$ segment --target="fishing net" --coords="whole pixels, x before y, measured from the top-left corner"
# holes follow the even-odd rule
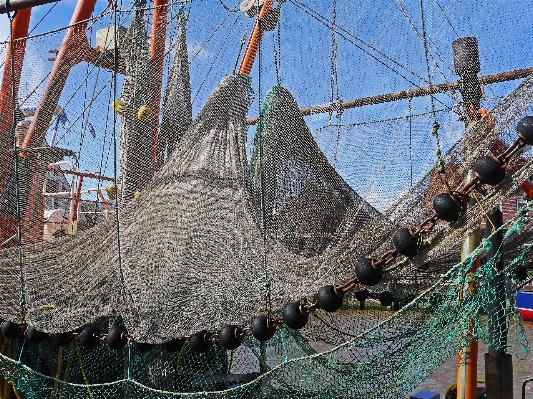
[[[533,83],[528,67],[531,29],[519,15],[526,2],[481,7],[492,29],[473,23],[458,10],[476,11],[469,2],[441,7],[437,2],[396,2],[367,9],[342,1],[315,7],[294,0],[276,3],[276,11],[260,23],[266,29],[282,13],[274,34],[266,31],[251,75],[236,72],[251,22],[242,13],[223,4],[178,3],[156,8],[137,3],[130,9],[115,9],[76,26],[24,39],[30,61],[23,67],[16,122],[0,125],[11,136],[0,144],[8,154],[0,211],[2,246],[0,257],[0,318],[48,333],[40,344],[22,334],[0,340],[0,396],[49,397],[329,398],[342,397],[398,398],[409,393],[447,359],[473,340],[483,340],[491,347],[523,358],[529,349],[515,304],[516,290],[528,281],[527,265],[532,260],[530,202],[515,212],[523,193],[520,189],[533,173],[530,146],[526,146],[506,163],[506,176],[497,186],[479,185],[459,219],[451,224],[440,221],[420,235],[415,258],[399,256],[385,266],[382,281],[373,287],[354,282],[356,264],[363,256],[378,259],[393,248],[392,237],[399,228],[416,228],[431,215],[434,196],[463,186],[479,156],[500,154],[516,140],[516,123],[532,113]],[[453,25],[461,26],[461,34],[478,35],[480,49],[505,69],[516,69],[512,82],[490,76],[479,80],[490,94],[471,102],[483,107],[472,119],[466,95],[478,76],[457,83],[448,49],[458,35]],[[330,313],[314,308],[305,327],[296,330],[280,324],[271,340],[258,342],[247,329],[257,314],[279,319],[288,303],[315,304],[320,287],[353,282],[340,310]],[[504,271],[496,271],[491,241],[487,239],[465,260],[459,260],[465,236],[479,236],[479,225],[501,203],[515,207],[492,235],[503,234]],[[185,339],[202,330],[217,334],[227,325],[238,325],[247,333],[238,349],[228,351],[215,341],[205,353],[196,353]],[[42,86],[47,74],[35,72],[45,46],[61,48],[64,35],[77,37],[65,50],[58,51],[61,81]],[[92,351],[80,345],[83,330],[90,322],[108,344],[114,328],[124,328],[130,338],[116,351],[102,341]],[[34,134],[24,151],[10,147],[15,124],[22,132],[19,142]],[[168,51],[158,60],[148,50],[156,36]],[[30,112],[24,107],[42,96],[51,99]],[[62,333],[75,332],[72,343],[57,345]],[[510,25],[523,34],[509,45]],[[347,94],[364,98],[342,102],[340,96]],[[43,208],[61,216],[42,218]],[[291,23],[291,36],[284,34],[285,20]],[[0,44],[0,55],[7,54],[8,42]],[[166,36],[155,32],[161,19]],[[18,153],[21,164],[17,171],[12,161]],[[3,123],[10,108],[2,104]],[[167,342],[179,343],[169,352]]]

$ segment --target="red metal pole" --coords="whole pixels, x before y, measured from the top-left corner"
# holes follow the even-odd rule
[[[13,121],[12,116],[13,111],[12,108],[12,86],[14,81],[14,96],[17,97],[19,87],[22,68],[25,54],[26,40],[17,40],[23,38],[27,37],[28,33],[31,14],[31,8],[19,10],[13,21],[12,35],[12,39],[17,41],[9,44],[7,51],[0,93],[0,114],[4,115],[0,120],[0,134],[7,134],[3,132],[12,126]],[[13,77],[11,74],[11,54],[13,54]]]
[[[27,134],[21,147],[26,148],[34,146],[40,146],[47,130],[69,74],[72,67],[82,60],[83,56],[82,52],[87,50],[88,44],[86,33],[87,22],[79,23],[90,18],[96,2],[96,0],[79,0],[70,22],[70,25],[79,24],[68,29],[56,58],[51,72],[39,104],[33,118]]]
[[[26,40],[16,40],[27,37],[29,28],[31,13],[31,8],[19,10],[13,20],[11,40],[12,39],[17,41],[8,45],[0,92],[0,154],[6,154],[6,157],[0,157],[0,172],[3,176],[1,193],[3,193],[8,171],[7,165],[9,164],[9,149],[13,148],[14,137],[12,137],[12,130],[14,122],[13,117],[13,98],[17,99],[26,46]],[[0,216],[0,243],[11,237],[16,235],[18,222],[17,219],[12,216],[2,213]]]
[[[74,65],[83,60],[84,53],[89,47],[86,35],[87,22],[77,24],[82,21],[88,20],[91,16],[96,0],[79,0],[70,22],[71,25],[78,24],[68,29],[56,58],[49,78],[21,148],[27,148],[41,145],[71,69]],[[34,242],[42,240],[44,224],[40,218],[33,218],[34,212],[41,212],[44,205],[40,194],[41,186],[40,172],[34,167],[30,182],[25,182],[28,186],[28,197],[24,212],[21,216],[21,228],[28,231],[24,236],[24,242]]]
[[[166,32],[167,12],[167,8],[168,0],[155,0],[154,5],[155,6],[153,15],[151,45],[151,68],[150,73],[151,77],[150,84],[151,85],[150,106],[152,110],[151,117],[152,139],[152,174],[155,173],[157,165],[157,144],[158,138],[159,116],[164,60]]]

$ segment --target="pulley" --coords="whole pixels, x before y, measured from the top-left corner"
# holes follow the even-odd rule
[[[433,203],[433,208],[438,217],[443,220],[452,223],[457,221],[462,210],[462,208],[452,197],[449,193],[441,193],[434,198]]]
[[[260,315],[253,319],[251,324],[252,334],[257,340],[262,342],[270,340],[274,335],[276,331],[275,326],[269,326],[268,318],[264,315]]]
[[[287,326],[293,329],[301,329],[307,324],[308,320],[308,313],[304,307],[298,302],[294,302],[285,306],[283,310],[283,318]]]
[[[234,350],[238,348],[242,343],[244,337],[240,328],[235,325],[225,325],[220,331],[218,336],[219,342],[225,349],[230,350]]]
[[[122,326],[118,326],[111,329],[108,334],[106,340],[109,347],[114,350],[120,350],[125,347],[128,341],[126,329]]]
[[[100,342],[100,338],[98,332],[98,327],[93,324],[88,324],[82,331],[78,336],[79,342],[82,347],[86,349],[95,349]]]
[[[317,299],[320,308],[328,312],[334,312],[341,308],[343,303],[344,291],[341,289],[337,289],[332,285],[327,285],[319,289]]]
[[[212,344],[211,339],[212,334],[205,330],[203,330],[197,333],[196,333],[189,338],[189,346],[192,351],[197,353],[201,353],[205,352],[209,350]]]
[[[265,1],[266,0],[245,0],[241,3],[240,7],[240,11],[244,13],[245,13],[246,17],[251,18],[252,18],[260,12],[261,8]]]
[[[378,284],[381,280],[383,275],[382,271],[378,269],[373,266],[373,260],[368,258],[361,258],[355,267],[355,272],[358,279],[361,284],[368,286],[373,286]]]
[[[393,246],[397,249],[399,253],[407,257],[415,257],[418,253],[418,242],[417,238],[413,235],[409,229],[405,228],[400,228],[393,236]]]

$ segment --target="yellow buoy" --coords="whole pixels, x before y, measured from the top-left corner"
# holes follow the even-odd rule
[[[105,190],[107,195],[110,200],[115,200],[117,197],[117,188],[116,184],[112,183],[112,184],[106,187]]]
[[[121,113],[123,111],[124,107],[124,106],[123,102],[119,99],[118,99],[114,101],[113,102],[111,106],[113,110],[117,113]]]
[[[134,198],[136,198],[140,193],[140,191],[139,190],[135,190],[134,194]]]
[[[150,107],[145,105],[143,105],[139,108],[137,116],[139,120],[147,120],[150,115],[152,111]]]

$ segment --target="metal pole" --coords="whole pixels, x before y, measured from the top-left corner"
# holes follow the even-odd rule
[[[9,0],[9,12],[12,12],[33,7],[50,3],[57,1],[58,0]],[[6,7],[6,2],[0,2],[0,14],[4,14],[7,12]]]
[[[506,299],[505,282],[505,276],[502,272],[504,267],[504,262],[502,250],[503,236],[503,231],[499,230],[490,240],[492,246],[487,255],[488,259],[491,259],[498,255],[500,255],[494,264],[497,274],[493,282],[494,287],[496,294],[491,302],[488,306],[488,323],[489,341],[493,343],[498,341],[500,349],[489,346],[489,352],[485,354],[486,399],[513,399],[513,372],[512,357],[510,354],[506,354],[504,348],[507,348],[507,324],[505,308]],[[486,221],[486,229],[485,236],[488,237],[493,233],[493,229],[499,229],[503,223],[503,215],[501,209],[497,208],[489,217]]]
[[[345,101],[340,103],[341,110],[366,106],[424,96],[456,90],[460,89],[460,81],[428,86],[400,91],[384,94]],[[524,78],[533,74],[533,68],[526,68],[517,70],[484,76],[478,78],[479,83],[484,85],[513,80]],[[305,116],[315,114],[331,112],[338,109],[339,103],[329,103],[300,109],[301,115]],[[257,123],[257,117],[247,119],[247,125],[253,125]]]

